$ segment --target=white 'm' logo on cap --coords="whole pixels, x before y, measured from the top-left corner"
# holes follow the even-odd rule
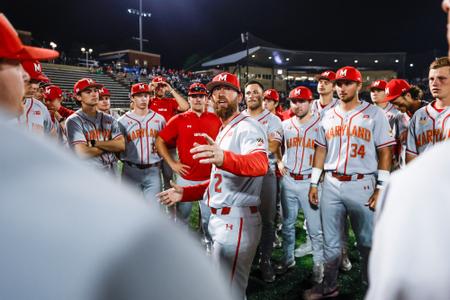
[[[144,84],[140,84],[139,87],[139,89],[144,90],[142,89],[146,89],[145,88]]]
[[[390,92],[389,88],[386,88],[385,91],[385,92],[388,96]]]
[[[97,91],[100,93],[104,93],[104,92],[103,88],[102,88]]]
[[[325,76],[329,76],[330,72],[324,72],[323,75]]]
[[[227,74],[221,74],[218,76],[218,80],[221,81],[227,81]]]
[[[373,84],[373,86],[379,86],[380,82],[381,81],[375,81]]]
[[[294,94],[297,96],[300,96],[301,94],[301,89],[296,89],[298,90],[295,90]]]
[[[35,72],[40,72],[38,73],[42,72],[41,67],[41,65],[37,63],[34,63],[34,68]]]
[[[340,70],[339,72],[340,76],[344,77],[347,76],[347,69],[343,69],[345,70]]]
[[[95,82],[91,79],[87,79],[88,84],[92,84]]]

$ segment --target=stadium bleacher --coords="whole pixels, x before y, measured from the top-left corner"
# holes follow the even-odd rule
[[[52,83],[61,87],[65,93],[65,96],[63,102],[64,105],[72,108],[76,107],[76,104],[71,97],[73,90],[74,83],[80,79],[85,77],[92,78],[109,89],[112,95],[111,100],[111,108],[128,108],[130,100],[128,96],[129,90],[128,86],[115,80],[114,78],[107,74],[95,73],[90,72],[88,68],[73,66],[56,64],[42,63],[43,71],[50,79]]]

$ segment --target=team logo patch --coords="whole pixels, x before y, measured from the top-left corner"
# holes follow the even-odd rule
[[[192,128],[192,125],[188,125],[185,127],[189,128]]]
[[[36,116],[40,116],[41,115],[41,111],[34,111],[34,113]]]
[[[160,123],[160,120],[155,120],[155,123]]]
[[[369,115],[365,115],[364,114],[363,119],[369,119],[371,117]]]

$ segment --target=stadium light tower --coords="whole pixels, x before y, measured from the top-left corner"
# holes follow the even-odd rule
[[[139,10],[133,9],[127,9],[128,13],[138,15],[139,19],[139,48],[142,53],[143,50],[143,39],[142,18],[145,17],[151,17],[151,13],[142,11],[142,0],[139,0]]]
[[[92,50],[91,48],[87,50],[87,49],[83,47],[82,49],[81,47],[81,52],[85,54],[86,56],[86,68],[89,68],[88,61],[88,55],[92,53],[93,52],[93,48]]]

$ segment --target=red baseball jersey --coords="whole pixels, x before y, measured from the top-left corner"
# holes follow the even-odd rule
[[[189,180],[201,181],[206,180],[210,177],[211,169],[211,165],[200,164],[198,160],[194,160],[190,151],[192,149],[195,142],[202,144],[208,144],[204,137],[198,136],[202,133],[205,133],[215,140],[222,125],[222,123],[218,116],[209,112],[205,112],[198,116],[195,112],[190,111],[176,115],[170,120],[165,127],[158,135],[169,145],[176,144],[180,162],[191,167],[183,178]]]
[[[167,122],[175,115],[177,114],[178,110],[178,106],[179,106],[175,99],[176,98],[153,98],[149,103],[149,109],[163,116]]]

